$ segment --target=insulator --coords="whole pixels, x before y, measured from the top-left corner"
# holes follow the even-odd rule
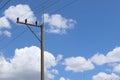
[[[38,24],[37,20],[35,23],[36,27]]]
[[[19,18],[17,16],[17,24],[19,22]]]
[[[27,19],[25,19],[25,23],[27,23]]]

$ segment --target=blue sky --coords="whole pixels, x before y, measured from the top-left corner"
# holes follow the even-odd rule
[[[32,23],[37,20],[41,24],[42,6],[45,6],[45,16],[44,14],[45,20],[45,54],[46,62],[45,60],[46,70],[46,80],[80,80],[78,79],[85,80],[101,80],[110,79],[115,80],[120,78],[120,36],[120,22],[119,24],[120,18],[120,10],[119,12],[120,7],[119,5],[120,1],[118,0],[112,1],[114,0],[58,0],[30,0],[11,0],[5,7],[1,9],[0,20],[0,48],[0,54],[1,52],[0,59],[0,80],[27,80],[25,79],[34,80],[39,80],[39,71],[40,73],[39,66],[39,47],[40,45],[38,40],[34,36],[28,29],[25,25],[16,24],[16,18],[19,17],[21,22],[22,21],[27,18],[30,23]],[[31,27],[34,32],[40,37],[40,33],[39,28]],[[7,1],[1,0],[0,7]],[[23,72],[27,69],[31,74]],[[15,76],[15,73],[20,74]],[[30,66],[34,64],[36,66]],[[11,73],[6,73],[9,71]],[[35,74],[37,75],[30,75]]]

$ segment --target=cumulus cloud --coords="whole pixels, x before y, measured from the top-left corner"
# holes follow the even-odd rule
[[[101,65],[106,63],[107,59],[106,61],[106,56],[102,54],[95,54],[91,59],[91,61],[97,64],[97,65]]]
[[[52,69],[52,73],[57,74],[59,74],[59,71],[56,69]]]
[[[47,29],[47,32],[51,33],[62,34],[66,33],[66,30],[69,29],[73,28],[76,22],[75,20],[71,19],[67,19],[61,15],[59,14],[55,14],[51,15],[47,13],[45,15],[44,13],[45,23],[49,25],[49,29]]]
[[[9,29],[10,28],[10,24],[6,17],[1,17],[0,20],[0,29],[3,28],[5,28]]]
[[[1,21],[0,25],[0,29],[3,28],[9,28],[10,30],[11,25],[10,27],[10,23],[9,20],[14,21],[12,22],[16,23],[16,18],[19,17],[20,17],[20,21],[25,21],[23,20],[28,19],[28,23],[29,21],[30,23],[35,21],[36,19],[36,18],[33,12],[29,6],[30,5],[23,4],[19,4],[15,6],[10,6],[9,8],[4,11],[4,13],[3,17],[0,18],[0,23]],[[56,14],[50,15],[46,13],[47,14],[44,14],[45,19],[45,23],[49,25],[49,29],[48,27],[46,31],[50,33],[62,34],[66,33],[66,30],[69,29],[73,28],[76,22],[75,20],[71,19],[67,19],[61,15],[60,14]]]
[[[92,76],[93,80],[119,80],[120,77],[117,75],[113,73],[109,74],[102,72],[98,73],[98,74],[93,76],[93,78]]]
[[[6,29],[10,29],[11,27],[9,22],[6,17],[1,17],[0,20],[0,35],[5,35],[9,37],[11,37],[11,33]],[[3,29],[5,30],[2,30]]]
[[[115,66],[114,65],[113,71],[118,72],[120,73],[120,64],[119,64]]]
[[[32,22],[36,20],[36,18],[33,12],[29,6],[30,5],[19,4],[15,6],[10,6],[9,8],[4,11],[4,15],[1,17],[0,18],[0,33],[1,31],[0,35],[4,35],[3,34],[9,37],[11,37],[11,32],[7,30],[12,28],[11,27],[9,20],[14,21],[12,22],[16,23],[16,18],[19,17],[20,17],[21,22],[22,21],[28,18],[29,18],[28,21],[28,22]],[[4,27],[5,31],[2,30]]]
[[[111,63],[120,62],[120,47],[118,47],[114,49],[106,54],[107,55],[101,54],[95,54],[91,59],[91,61],[98,65],[102,65],[106,63]]]
[[[58,80],[66,80],[64,79],[66,78],[62,77]]]
[[[78,57],[74,57],[66,58],[64,62],[64,66],[65,64],[66,66],[65,70],[69,71],[68,70],[75,72],[82,72],[94,69],[94,65],[92,64],[90,60],[87,60],[83,57],[79,57],[81,56]]]
[[[57,58],[56,62],[57,61],[58,62],[62,60],[63,56],[62,55],[58,55]]]
[[[4,33],[3,34],[9,37],[11,37],[11,32],[10,32],[6,30],[2,32]]]
[[[0,80],[39,80],[40,76],[40,50],[39,48],[35,46],[30,46],[32,47],[27,47],[19,49],[17,49],[16,48],[14,57],[8,60],[6,60],[4,56],[0,56]],[[45,56],[45,74],[46,72],[45,76],[46,80],[53,80],[55,75],[59,73],[58,70],[54,69],[53,69],[57,64],[56,58],[49,52],[46,51],[44,52]]]
[[[19,17],[20,17],[21,20],[25,20],[25,19],[29,18],[28,21],[30,22],[35,21],[36,17],[35,17],[33,12],[29,6],[27,5],[21,4],[19,4],[15,6],[11,6],[7,9],[6,9],[4,13],[5,17],[15,22],[16,22],[16,18]]]
[[[11,37],[11,32],[10,32],[7,30],[2,30],[4,31],[0,31],[0,35],[5,35],[9,37]]]
[[[58,80],[71,80],[68,78],[60,77],[60,79]]]

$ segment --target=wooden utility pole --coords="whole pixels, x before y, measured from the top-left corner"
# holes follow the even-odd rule
[[[44,13],[43,15],[43,20],[42,18],[43,21],[41,25],[38,25],[37,21],[36,20],[35,24],[31,24],[27,22],[27,19],[25,19],[25,22],[20,22],[18,17],[17,19],[17,23],[27,25],[27,27],[32,26],[36,27],[40,27],[40,33],[41,31],[40,36],[40,40],[41,52],[40,51],[41,55],[41,76],[40,74],[41,78],[40,80],[44,80]]]
[[[41,26],[41,80],[44,80],[44,22]]]

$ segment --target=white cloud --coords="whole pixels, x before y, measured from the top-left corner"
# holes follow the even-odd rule
[[[7,62],[3,56],[0,56],[0,79],[6,77],[10,77],[10,75],[6,74],[8,71],[11,71],[11,66],[9,62]]]
[[[58,80],[67,80],[63,77],[62,77]]]
[[[16,22],[16,18],[19,17],[21,18],[19,19],[23,21],[28,18],[29,18],[28,21],[30,22],[35,21],[36,17],[35,17],[33,12],[29,6],[27,5],[21,4],[19,4],[15,6],[10,6],[7,10],[6,9],[4,13],[5,17],[15,22]]]
[[[74,72],[84,72],[85,71],[94,69],[94,65],[92,64],[90,60],[87,60],[83,57],[79,57],[81,56],[77,57],[74,57],[66,58],[64,62],[64,66],[65,64],[66,66],[65,70],[70,70]]]
[[[119,64],[115,66],[114,65],[113,71],[118,72],[120,73],[120,64]]]
[[[64,55],[58,55],[56,61],[58,62],[62,60],[63,56]]]
[[[60,77],[60,79],[58,80],[71,80],[68,78]]]
[[[16,23],[16,18],[19,17],[20,17],[20,20],[23,21],[28,18],[29,18],[28,21],[28,22],[32,22],[36,20],[36,17],[35,17],[33,12],[29,6],[30,5],[19,4],[15,6],[10,6],[9,8],[4,11],[4,13],[3,17],[0,18],[0,30],[1,28],[0,33],[1,31],[0,35],[4,35],[3,34],[9,37],[11,37],[11,34],[8,30],[2,31],[2,28],[6,29],[10,29],[11,27],[9,20],[14,21],[12,22]]]
[[[12,58],[8,61],[4,58],[6,57],[0,56],[0,80],[39,80],[40,76],[39,78],[40,74],[40,50],[39,48],[35,46],[30,46],[32,47],[27,47],[19,49],[17,49],[15,50],[15,54],[13,58]],[[56,58],[50,53],[46,51],[44,52],[45,56],[45,74],[46,72],[45,76],[46,80],[50,80],[54,79],[54,77],[58,72],[58,70],[54,69],[53,69],[57,64]]]
[[[56,69],[52,69],[52,73],[57,74],[59,74],[59,71]]]
[[[107,59],[106,61],[106,56],[102,54],[96,54],[91,58],[91,62],[92,61],[98,65],[102,65],[102,64],[106,63]]]
[[[28,19],[29,24],[30,23],[35,21],[36,19],[36,18],[33,12],[29,6],[30,5],[23,4],[19,4],[15,6],[10,6],[9,8],[4,11],[4,16],[0,18],[0,23],[1,21],[0,26],[0,28],[9,28],[11,27],[10,24],[9,20],[14,21],[12,22],[16,23],[16,18],[19,17],[22,22],[26,19]],[[76,22],[76,21],[72,19],[68,19],[59,14],[56,14],[50,15],[46,13],[47,14],[44,14],[45,19],[45,23],[49,25],[49,26],[50,27],[45,30],[50,33],[62,34],[66,33],[66,30],[73,28]]]
[[[11,32],[10,32],[6,30],[2,32],[4,33],[3,34],[9,37],[11,37]]]
[[[102,65],[106,63],[109,63],[120,62],[120,47],[118,47],[109,52],[105,55],[101,54],[95,54],[91,59],[91,61],[97,64],[98,65]]]
[[[7,30],[2,30],[4,31],[0,31],[0,35],[6,35],[7,37],[11,37],[11,32],[10,32]]]
[[[5,28],[9,29],[10,28],[10,24],[8,20],[7,21],[6,17],[1,17],[0,20],[0,30],[1,28]]]
[[[93,80],[119,80],[120,77],[117,75],[113,73],[109,74],[102,72],[98,73],[98,74],[93,76]]]
[[[45,19],[45,23],[49,25],[50,28],[48,30],[47,28],[47,32],[51,33],[62,34],[66,33],[66,30],[69,29],[73,28],[76,22],[75,20],[71,19],[67,19],[62,16],[63,15],[57,14],[50,15],[46,13],[47,14],[44,14]]]
[[[118,48],[113,49],[113,51],[108,52],[107,56],[106,54],[108,61],[109,62],[120,62],[120,47],[116,47]]]

